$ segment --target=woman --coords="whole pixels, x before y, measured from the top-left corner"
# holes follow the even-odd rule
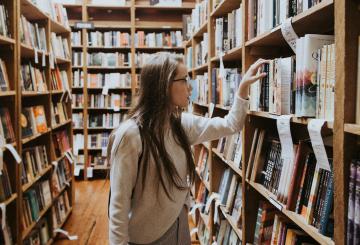
[[[142,244],[190,245],[190,237],[188,226],[186,201],[189,193],[189,186],[193,183],[195,167],[190,146],[206,141],[214,140],[227,135],[240,131],[243,126],[248,106],[248,95],[249,85],[259,79],[265,77],[265,73],[257,74],[260,67],[267,61],[261,59],[251,66],[244,76],[229,114],[224,118],[205,118],[181,112],[181,109],[187,106],[190,93],[187,68],[177,56],[165,53],[158,53],[151,58],[148,63],[142,68],[139,98],[137,104],[129,116],[130,119],[122,123],[118,129],[112,134],[108,148],[111,171],[110,179],[111,185],[111,195],[109,207],[109,239],[111,245]]]

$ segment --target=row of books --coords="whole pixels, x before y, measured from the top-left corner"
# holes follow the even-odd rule
[[[317,228],[321,234],[332,237],[333,233],[333,187],[333,172],[319,167],[311,147],[308,142],[302,141],[294,145],[294,153],[295,151],[294,161],[287,164],[283,163],[281,155],[281,144],[277,139],[267,136],[267,131],[256,129],[252,143],[251,150],[246,176],[250,177],[251,181],[258,182],[275,195],[278,202],[283,204],[287,209],[296,213],[303,217],[306,223]],[[332,165],[332,159],[329,159],[330,165]]]
[[[195,32],[199,30],[209,18],[208,7],[208,2],[209,1],[205,0],[195,4],[195,8],[192,10],[191,17],[191,35],[195,34]]]
[[[88,148],[106,148],[108,143],[109,135],[108,131],[103,133],[97,134],[89,134],[88,137]]]
[[[218,141],[217,150],[222,155],[224,159],[230,162],[235,166],[240,169],[242,169],[242,163],[241,165],[242,157],[242,145],[243,147],[242,140],[242,135],[241,133],[237,133],[226,137],[223,137]]]
[[[209,162],[208,164],[209,154],[208,149],[207,149],[203,146],[202,145],[200,152],[198,160],[196,166],[196,170],[202,179],[205,183],[209,183],[210,175]]]
[[[137,31],[135,34],[135,47],[182,47],[182,42],[183,40],[181,31],[175,31],[156,33],[154,32],[150,33],[146,33],[143,31]]]
[[[64,192],[64,193],[60,195],[58,199],[55,201],[53,206],[52,207],[52,220],[54,229],[58,228],[65,220],[68,213],[70,212],[71,206],[69,198],[69,195],[67,191]]]
[[[137,52],[135,55],[135,64],[137,67],[141,67],[145,65],[147,62],[153,55],[152,53],[147,53]],[[177,55],[180,55],[174,52],[169,52],[169,53]]]
[[[84,72],[80,69],[75,69],[74,71],[73,69],[72,78],[73,83],[72,86],[75,87],[83,87],[84,85]]]
[[[9,18],[9,15],[7,7],[3,4],[0,4],[0,35],[7,37],[11,37]]]
[[[63,37],[60,35],[56,35],[56,33],[52,32],[51,35],[51,49],[55,56],[64,59],[70,59],[70,50],[69,46],[68,39]]]
[[[0,107],[0,141],[8,143],[12,143],[15,142],[15,135],[11,118],[9,108],[1,106]]]
[[[20,79],[21,79],[21,87],[23,91],[48,92],[48,87],[46,81],[47,81],[46,77],[45,72],[44,70],[34,66],[30,61],[27,63],[25,63],[21,65]]]
[[[115,111],[120,109],[121,107],[125,107],[130,106],[131,102],[131,94],[123,92],[120,94],[116,94],[112,93],[108,95],[96,94],[90,94],[88,97],[88,106],[92,108],[107,108],[114,109]]]
[[[48,128],[46,119],[45,110],[43,105],[37,105],[39,106],[25,107],[23,109],[21,115],[21,126],[22,138],[26,138],[34,135],[44,133],[48,131]]]
[[[320,0],[308,0],[310,1],[296,0],[273,1],[263,0],[255,0],[249,2],[248,9],[248,17],[247,15],[249,25],[248,30],[248,36],[249,40],[261,34],[271,30],[275,27],[283,23],[287,18],[292,17],[305,11],[315,5],[322,1]]]
[[[103,167],[107,165],[107,161],[106,157],[102,156],[102,153],[100,152],[95,152],[88,155],[88,166],[92,166],[96,167],[97,166],[101,166]]]
[[[240,83],[242,79],[241,71],[237,68],[225,69],[223,70],[222,74],[220,73],[221,69],[217,68],[212,68],[212,82],[211,87],[212,85],[211,92],[212,90],[211,98],[211,102],[215,104],[219,104],[223,106],[231,106],[233,102]]]
[[[52,194],[54,197],[58,196],[63,188],[67,185],[69,185],[69,182],[72,176],[72,173],[70,163],[68,159],[67,158],[63,158],[59,161],[58,161],[52,174],[51,179],[51,190]]]
[[[72,124],[74,128],[83,128],[84,125],[82,124],[84,123],[83,120],[83,113],[81,112],[79,113],[73,113],[72,116],[72,123],[74,124]],[[74,141],[75,143],[75,140]]]
[[[83,66],[84,62],[84,56],[83,52],[72,51],[72,65],[75,66]]]
[[[23,15],[21,15],[20,28],[20,42],[35,49],[40,50],[44,52],[48,52],[46,34],[46,30],[44,26],[39,26],[39,23],[35,22],[36,23],[32,23]]]
[[[220,225],[216,227],[216,236],[215,238],[216,244],[225,244],[238,245],[242,244],[241,241],[242,238],[239,238],[236,232],[232,227],[228,221],[227,219],[221,219],[220,224]]]
[[[120,73],[98,73],[88,74],[88,88],[101,88],[105,87],[110,88],[131,88],[131,73],[127,72],[122,74]]]
[[[208,51],[208,45],[209,41],[208,37],[208,33],[207,32],[203,34],[203,40],[201,40],[201,42],[196,44],[195,47],[194,51],[195,53],[195,65],[196,67],[201,66],[207,63],[209,58]]]
[[[226,15],[228,16],[221,17],[216,19],[215,32],[215,51],[216,55],[220,55],[221,53],[226,52],[236,47],[240,47],[242,43],[243,39],[242,33],[243,29],[242,16],[242,2],[240,8],[236,9],[231,12]]]
[[[185,59],[185,64],[186,66],[189,70],[193,68],[193,49],[192,47],[188,47],[186,50]]]
[[[66,129],[62,129],[64,130],[53,132],[52,137],[54,147],[55,151],[55,156],[58,158],[63,156],[64,152],[70,151],[71,149],[71,147],[69,137],[69,133]]]
[[[49,167],[49,160],[47,152],[47,149],[45,145],[39,145],[32,147],[23,149],[22,154],[22,170],[21,181],[22,185],[33,182],[45,169]]]
[[[198,75],[193,79],[190,81],[192,90],[191,93],[191,101],[194,102],[202,104],[208,104],[209,99],[208,96],[208,87],[209,89],[208,82],[208,74],[207,72],[203,74],[205,75]]]
[[[70,87],[69,83],[68,74],[66,70],[60,70],[58,66],[56,66],[54,70],[51,71],[51,78],[52,84],[51,82],[52,88],[53,90],[70,91]]]
[[[70,119],[69,116],[70,112],[68,112],[67,106],[66,102],[52,102],[51,104],[52,126],[55,126],[64,123],[68,120]]]
[[[7,70],[6,63],[3,59],[0,58],[0,92],[3,91],[9,91],[10,89],[9,79]]]
[[[350,164],[349,185],[348,211],[347,218],[347,244],[359,244],[360,240],[360,159],[353,159]]]
[[[281,245],[290,244],[315,244],[316,242],[304,232],[298,229],[295,225],[290,223],[275,210],[271,205],[271,204],[260,200],[256,223],[254,237],[254,244],[277,244]]]
[[[126,119],[127,118],[127,114],[125,113],[105,113],[107,114],[95,115],[89,115],[88,126],[90,128],[95,128],[100,127],[111,128],[118,127],[120,123]]]
[[[23,200],[22,207],[23,213],[21,225],[24,230],[30,226],[40,218],[40,213],[47,208],[52,204],[52,198],[51,193],[50,184],[49,180],[43,180],[45,181],[40,181],[35,184],[30,190],[26,191],[23,195]]]
[[[296,53],[301,54],[293,57],[282,58],[271,60],[270,64],[265,64],[264,71],[269,74],[259,82],[252,85],[250,91],[250,110],[259,111],[266,111],[271,113],[280,115],[285,114],[294,114],[300,117],[315,117],[333,121],[334,113],[334,99],[335,95],[334,91],[335,83],[335,49],[333,36],[323,35],[308,34],[298,40]]]
[[[51,19],[59,23],[64,26],[64,27],[69,28],[69,23],[66,9],[60,3],[56,3],[52,0],[32,0],[32,3],[36,5],[39,9],[48,14],[49,14]]]
[[[10,177],[7,167],[7,163],[3,161],[3,168],[1,172],[0,179],[0,202],[3,202],[10,198],[13,193],[13,186],[12,188],[9,176]]]
[[[98,53],[88,53],[87,58],[87,64],[90,66],[110,67],[129,66],[131,65],[131,53],[121,53],[117,52],[113,53],[106,53],[100,52]]]
[[[31,232],[28,237],[24,240],[23,244],[28,245],[47,244],[51,237],[50,229],[51,225],[48,219],[48,217],[43,217],[38,223],[34,229]]]
[[[74,46],[81,46],[82,44],[82,31],[78,30],[80,31],[72,31],[71,34],[71,45]]]
[[[130,47],[131,45],[131,34],[127,32],[115,31],[99,32],[101,31],[93,31],[88,33],[88,46],[91,47]],[[80,41],[82,40],[78,40],[78,42]]]
[[[84,106],[84,95],[82,94],[73,94],[72,97],[72,108],[83,108]],[[73,114],[74,116],[74,113]]]

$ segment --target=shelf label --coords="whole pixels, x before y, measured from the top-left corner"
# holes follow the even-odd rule
[[[292,18],[287,18],[281,25],[281,32],[284,38],[288,44],[292,49],[295,54],[296,52],[296,40],[299,38],[295,32],[292,25]]]
[[[218,193],[214,192],[210,195],[210,196],[206,204],[205,211],[205,213],[208,213],[212,202],[213,200],[221,198],[220,197],[220,195]]]
[[[270,203],[274,205],[279,211],[282,211],[282,205],[276,200],[271,197],[269,197],[269,199]]]
[[[198,233],[198,228],[196,227],[197,228],[193,228],[190,233],[190,236],[192,236],[197,233]]]
[[[92,22],[86,22],[80,21],[82,22],[78,21],[80,22],[75,22],[74,27],[76,29],[94,29],[94,23]]]
[[[20,164],[21,162],[22,161],[20,156],[16,150],[13,146],[14,145],[8,144],[7,143],[4,147],[8,149],[13,156],[17,163]]]
[[[325,148],[321,133],[321,130],[325,122],[325,120],[321,119],[311,119],[308,125],[308,129],[313,149],[317,162],[317,167],[322,168],[326,170],[331,171],[329,162]]]
[[[58,228],[54,230],[54,233],[61,233],[65,235],[69,240],[77,240],[78,238],[78,236],[76,235],[68,235],[70,234],[66,231],[62,229]]]
[[[109,87],[108,85],[105,85],[102,90],[102,95],[108,95]]]

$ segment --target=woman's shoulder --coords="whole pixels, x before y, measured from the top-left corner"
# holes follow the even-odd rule
[[[124,144],[128,147],[132,147],[141,148],[141,141],[140,134],[138,126],[134,120],[132,119],[127,119],[120,124],[118,128],[113,131],[110,136],[109,142],[112,146],[113,149],[114,145],[116,149],[120,144]]]

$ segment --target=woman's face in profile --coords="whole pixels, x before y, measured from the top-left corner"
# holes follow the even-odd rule
[[[173,105],[181,107],[187,107],[187,106],[189,102],[189,98],[191,94],[191,88],[188,82],[188,74],[186,66],[184,64],[180,63],[177,69],[177,72],[175,77],[170,87],[171,100],[173,104]]]

